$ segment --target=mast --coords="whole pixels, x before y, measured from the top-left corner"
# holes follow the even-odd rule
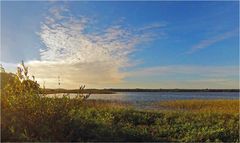
[[[58,76],[58,94],[60,91],[60,76]]]

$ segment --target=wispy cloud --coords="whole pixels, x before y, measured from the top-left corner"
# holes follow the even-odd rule
[[[140,28],[139,27],[139,31],[153,30],[155,30],[159,28],[162,28],[167,26],[167,23],[166,22],[163,22],[159,23],[153,23]]]
[[[128,76],[132,79],[129,83],[124,84],[131,84],[127,87],[137,87],[142,88],[146,87],[157,88],[239,88],[239,66],[202,66],[180,65],[172,65],[170,66],[160,66],[156,67],[140,68],[134,71],[130,71]]]
[[[103,87],[105,82],[109,84],[119,83],[126,75],[121,69],[125,68],[134,64],[135,61],[132,61],[129,57],[130,54],[134,52],[137,45],[155,39],[157,35],[147,29],[151,28],[159,28],[160,25],[151,25],[147,28],[128,28],[119,24],[107,26],[103,29],[96,24],[92,22],[91,18],[84,16],[73,16],[66,7],[54,7],[49,10],[49,15],[42,24],[39,34],[42,42],[46,47],[40,50],[40,61],[32,61],[28,62],[31,72],[37,76],[40,80],[48,78],[49,86],[56,84],[56,78],[59,74],[64,81],[63,86],[69,88],[76,88],[80,84],[86,84],[96,88],[100,81]],[[139,29],[141,29],[141,34],[139,34]]]
[[[140,79],[135,81],[129,81],[124,83],[118,84],[119,85],[114,87],[116,87],[123,88],[127,86],[129,88],[151,88],[160,89],[158,88],[167,89],[172,89],[176,88],[183,89],[207,89],[205,88],[214,89],[235,89],[239,88],[239,83],[237,79],[231,80],[224,78],[219,79],[217,78],[211,78],[213,79],[207,78],[209,79],[204,79],[198,80],[200,79],[185,80],[167,79],[163,79],[160,81],[153,80],[149,81],[150,80],[144,80]]]
[[[140,69],[139,69],[136,71],[130,72],[131,76],[139,76],[137,77],[144,76],[152,76],[157,75],[164,76],[180,74],[183,75],[192,75],[196,77],[198,76],[203,77],[213,78],[232,77],[238,77],[239,66],[200,66],[182,65],[171,65],[169,66],[163,66],[151,67]]]
[[[49,10],[49,14],[52,15],[53,18],[59,20],[63,19],[65,17],[61,14],[64,12],[68,12],[69,11],[66,6],[67,5],[64,5],[60,6],[55,6],[50,8]]]
[[[197,44],[195,45],[188,51],[185,53],[189,54],[193,53],[201,49],[207,48],[212,45],[218,42],[222,41],[238,34],[238,29],[234,29],[234,30],[226,32],[222,34],[216,36],[209,39],[205,39],[201,41]]]

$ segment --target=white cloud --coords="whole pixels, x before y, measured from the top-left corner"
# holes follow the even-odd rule
[[[63,88],[77,88],[81,84],[86,84],[92,87],[104,87],[105,84],[111,84],[120,83],[127,74],[120,70],[134,64],[134,61],[130,60],[129,56],[135,49],[138,44],[154,39],[153,33],[147,31],[139,34],[137,29],[133,29],[125,28],[121,25],[110,25],[106,28],[102,29],[95,23],[91,23],[92,20],[87,17],[82,16],[78,17],[74,16],[64,7],[54,7],[49,10],[50,15],[46,17],[45,21],[42,25],[39,33],[42,43],[47,47],[40,50],[40,61],[31,61],[27,63],[30,67],[30,72],[43,81],[45,79],[47,85],[49,81],[49,87],[54,87],[54,83],[56,86],[56,79],[59,74],[63,81]],[[151,28],[157,27],[155,26]]]

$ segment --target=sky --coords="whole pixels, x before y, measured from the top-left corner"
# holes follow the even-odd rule
[[[109,1],[99,2],[74,1],[68,2],[57,2],[53,1],[31,2],[1,1],[1,63],[7,72],[16,72],[16,68],[23,59],[29,70],[30,74],[35,76],[40,86],[44,83],[47,88],[58,88],[58,76],[60,76],[61,88],[77,88],[81,85],[85,85],[89,88],[202,88],[239,88],[239,1],[199,2],[177,2],[155,1],[148,2],[140,1],[131,1],[113,2]]]

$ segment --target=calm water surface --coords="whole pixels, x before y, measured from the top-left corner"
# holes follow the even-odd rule
[[[239,99],[239,92],[118,92],[115,94],[92,94],[89,99],[93,99],[110,100],[114,100],[128,102],[153,102],[167,100],[172,100],[191,99]],[[68,96],[73,97],[77,94],[71,94]],[[55,96],[53,95],[48,95],[51,96]],[[56,96],[60,96],[62,95],[58,95]]]

